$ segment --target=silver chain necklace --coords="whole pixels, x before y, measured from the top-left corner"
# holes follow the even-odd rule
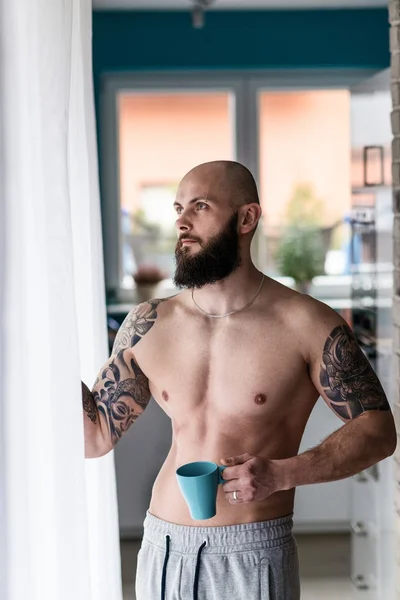
[[[263,273],[261,282],[257,291],[255,295],[246,305],[241,308],[231,311],[221,315],[217,314],[212,314],[208,313],[201,308],[197,303],[194,298],[194,288],[192,288],[191,294],[193,302],[199,311],[203,313],[206,316],[212,318],[223,318],[235,314],[244,310],[251,306],[258,296],[260,292],[263,285],[265,279],[265,275]]]

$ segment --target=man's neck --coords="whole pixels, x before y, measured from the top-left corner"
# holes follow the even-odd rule
[[[206,285],[199,289],[194,289],[194,297],[196,302],[205,313],[222,315],[229,312],[241,309],[253,298],[260,286],[262,279],[262,274],[255,267],[252,262],[247,265],[243,265],[236,270],[228,277],[211,285]]]

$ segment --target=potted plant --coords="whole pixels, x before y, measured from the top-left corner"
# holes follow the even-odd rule
[[[324,273],[325,250],[320,230],[310,227],[292,227],[288,228],[281,238],[275,256],[276,261],[282,275],[293,278],[295,281],[297,290],[302,293],[308,293],[313,278]]]
[[[324,267],[326,251],[323,232],[321,225],[323,212],[323,202],[315,196],[312,186],[303,183],[296,185],[287,206],[285,220],[287,224],[279,241],[275,258],[281,274],[294,279],[296,284],[296,289],[302,293],[308,293],[313,278],[324,273]]]
[[[143,302],[155,297],[156,295],[156,289],[158,285],[165,277],[165,275],[157,265],[144,265],[139,266],[136,272],[133,276],[136,286],[137,296],[138,302]]]

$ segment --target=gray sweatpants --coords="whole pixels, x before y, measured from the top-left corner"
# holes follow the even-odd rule
[[[293,523],[291,515],[272,520],[238,525],[214,527],[181,526],[158,519],[148,512],[144,524],[144,535],[138,558],[136,580],[136,600],[300,600],[299,567],[297,545],[292,532]]]

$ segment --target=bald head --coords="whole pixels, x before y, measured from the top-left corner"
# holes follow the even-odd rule
[[[186,174],[181,183],[189,181],[205,180],[209,183],[211,187],[220,189],[228,197],[232,208],[236,209],[245,204],[255,203],[259,204],[259,198],[256,184],[254,178],[249,170],[243,165],[234,161],[226,161],[221,160],[204,163],[197,166]]]

